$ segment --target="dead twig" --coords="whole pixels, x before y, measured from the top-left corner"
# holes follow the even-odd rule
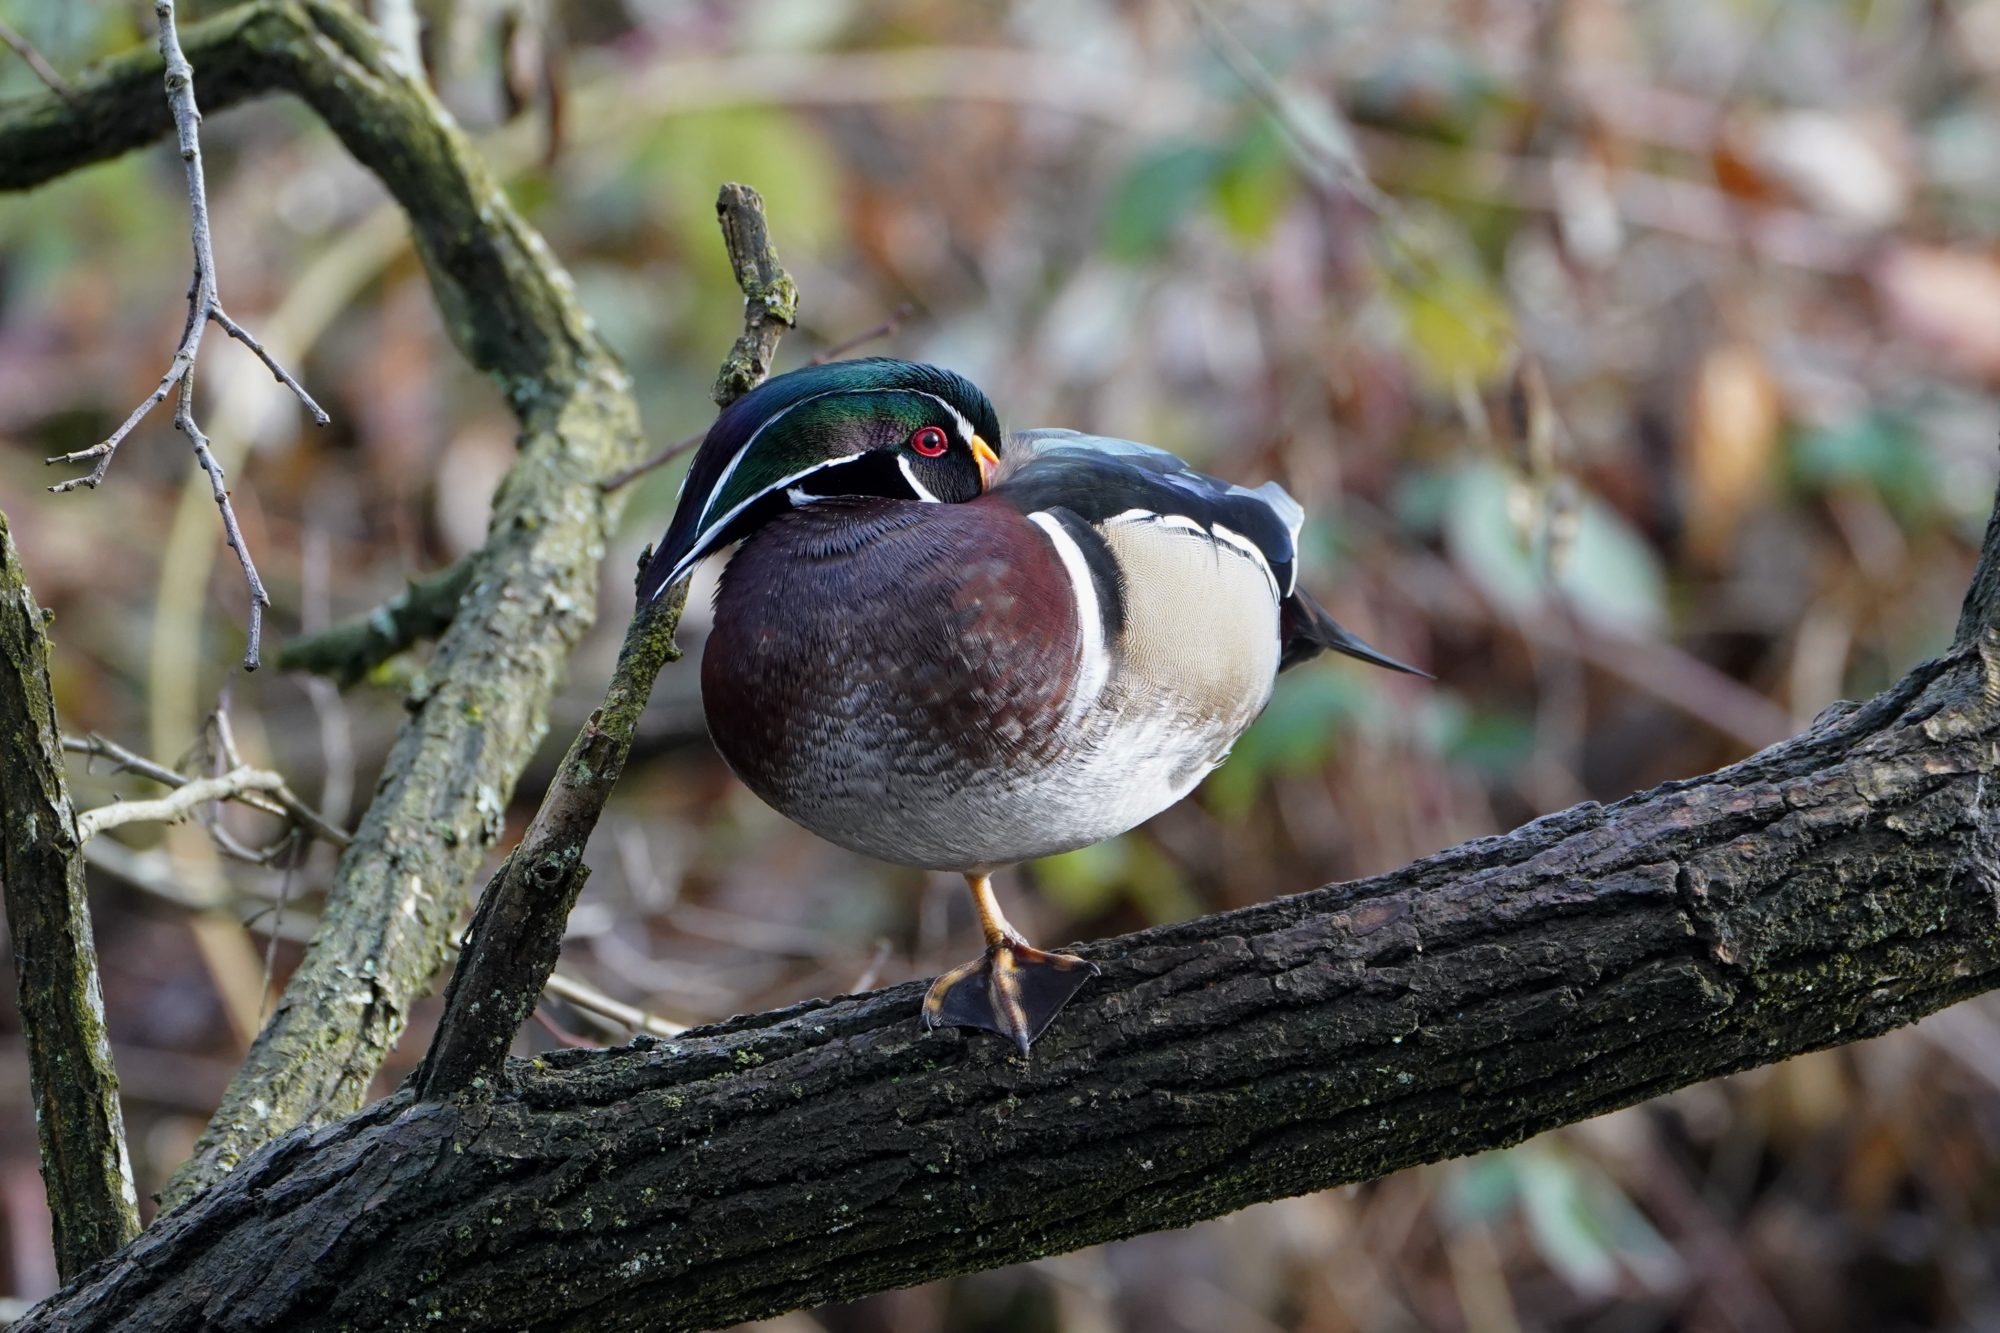
[[[218,293],[199,136],[200,115],[193,90],[193,70],[182,49],[175,29],[173,0],[155,0],[154,9],[159,22],[159,46],[166,66],[165,88],[185,166],[190,204],[194,272],[188,293],[189,313],[171,363],[156,387],[108,438],[91,448],[45,459],[48,465],[94,462],[89,473],[49,487],[56,494],[100,485],[121,442],[171,392],[176,394],[174,425],[191,443],[198,463],[207,474],[222,520],[226,540],[241,564],[251,595],[248,641],[243,661],[246,670],[255,670],[260,662],[262,615],[271,602],[245,543],[229,496],[225,474],[193,417],[194,368],[205,329],[211,320],[257,355],[274,377],[294,394],[318,424],[325,425],[329,417],[290,373],[224,309]]]
[[[237,763],[221,777],[228,778],[240,773],[275,779],[270,783],[245,781],[205,796],[185,797],[182,793],[197,782],[214,784],[222,778],[195,779],[136,753],[94,732],[83,737],[65,736],[61,744],[65,751],[111,760],[119,770],[132,772],[174,789],[176,798],[185,802],[188,811],[208,800],[232,799],[273,816],[287,819],[317,837],[343,850],[352,840],[352,835],[320,814],[291,791],[280,776]],[[79,824],[106,810],[159,804],[155,802],[124,802],[79,815]],[[144,820],[147,816],[136,815],[97,823],[91,830]],[[266,859],[254,855],[247,858],[262,863]],[[186,818],[185,812],[174,818]]]
[[[893,336],[914,313],[914,306],[905,302],[878,324],[829,347],[807,362],[807,366],[818,366],[839,359],[873,341]],[[659,468],[697,447],[706,436],[706,431],[685,437],[639,463],[614,473],[599,484],[604,492],[614,491]]]
[[[893,336],[915,314],[915,306],[906,302],[900,304],[888,317],[876,325],[827,348],[806,362],[807,366],[818,366],[840,359],[868,343]]]
[[[18,32],[3,21],[0,21],[0,42],[11,48],[43,83],[66,101],[74,105],[76,96],[71,86],[44,56]]]
[[[283,778],[275,772],[244,766],[214,777],[189,780],[166,796],[155,799],[117,802],[80,813],[77,818],[79,839],[85,841],[107,829],[135,822],[174,823],[192,816],[201,805],[252,791],[272,792],[284,787]]]

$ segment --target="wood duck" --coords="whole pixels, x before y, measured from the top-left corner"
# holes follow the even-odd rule
[[[1175,456],[1149,446],[1057,429],[1003,435],[988,397],[962,376],[928,365],[871,358],[814,366],[773,378],[723,411],[695,455],[670,526],[641,578],[640,597],[657,598],[707,557],[737,543],[722,572],[700,674],[705,713],[716,746],[735,773],[767,804],[825,839],[884,861],[963,875],[988,942],[984,956],[937,977],[922,1007],[925,1025],[981,1028],[1011,1038],[1022,1055],[1097,968],[1078,957],[1034,949],[1004,918],[989,881],[995,869],[1081,847],[1129,830],[1192,791],[1269,702],[1277,673],[1329,649],[1395,670],[1422,674],[1361,642],[1296,585],[1295,556],[1303,509],[1275,482],[1249,490],[1193,471]]]

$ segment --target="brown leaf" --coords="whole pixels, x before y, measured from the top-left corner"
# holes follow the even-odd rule
[[[1989,252],[1908,245],[1893,252],[1875,269],[1875,284],[1887,316],[1900,333],[1939,350],[1961,370],[1991,380],[2000,380],[2000,258]]]
[[[1730,551],[1736,529],[1745,512],[1761,500],[1767,485],[1782,416],[1779,395],[1760,349],[1746,342],[1715,345],[1704,357],[1695,377],[1690,415],[1689,539],[1693,552],[1704,561],[1718,561]]]

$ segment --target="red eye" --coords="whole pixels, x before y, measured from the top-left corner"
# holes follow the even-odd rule
[[[909,441],[912,448],[923,457],[934,458],[943,455],[949,447],[949,438],[943,429],[935,426],[925,426],[914,432]]]

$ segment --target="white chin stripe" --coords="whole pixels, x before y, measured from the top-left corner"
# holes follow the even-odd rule
[[[899,469],[919,500],[929,503],[940,503],[938,499],[916,476],[913,465],[908,457],[899,453],[897,459]]]
[[[1028,519],[1047,534],[1069,577],[1075,596],[1081,651],[1080,671],[1070,705],[1073,713],[1094,703],[1108,679],[1111,663],[1105,639],[1103,617],[1095,582],[1082,551],[1058,519],[1044,511],[1028,514]]]

